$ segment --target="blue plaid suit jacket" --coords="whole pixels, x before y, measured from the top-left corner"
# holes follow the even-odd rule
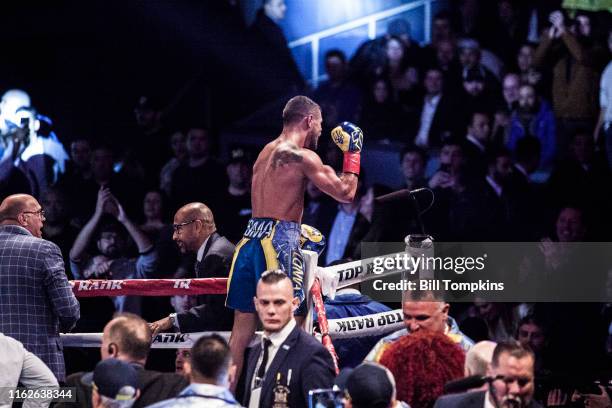
[[[26,349],[40,358],[51,370],[60,381],[65,380],[65,370],[62,345],[59,331],[68,331],[73,328],[80,316],[79,304],[72,291],[66,276],[62,256],[58,246],[51,242],[33,236],[24,228],[14,225],[0,226],[0,332],[12,337],[23,343]]]

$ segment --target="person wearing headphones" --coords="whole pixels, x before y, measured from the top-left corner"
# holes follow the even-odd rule
[[[175,397],[188,385],[188,381],[182,376],[174,373],[163,373],[145,369],[145,367],[151,344],[152,333],[146,321],[136,315],[128,313],[116,315],[104,328],[100,350],[102,361],[113,358],[128,363],[137,370],[140,387],[140,397],[135,401],[133,408],[145,407],[162,400]],[[67,407],[71,406],[90,407],[92,388],[89,380],[92,374],[80,372],[67,376],[66,385],[70,387],[76,387],[77,403],[62,403],[55,407]]]

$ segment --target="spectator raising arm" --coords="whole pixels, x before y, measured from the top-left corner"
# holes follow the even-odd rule
[[[78,235],[70,251],[70,259],[75,262],[80,261],[85,252],[102,217],[106,203],[112,199],[112,195],[109,189],[103,186],[102,186],[98,192],[98,196],[95,211],[93,215]]]
[[[125,227],[129,234],[136,244],[140,254],[147,252],[152,248],[152,244],[148,237],[143,233],[141,229],[136,226],[127,216],[122,206],[115,197],[110,196],[117,207],[118,211],[116,216],[118,221]]]

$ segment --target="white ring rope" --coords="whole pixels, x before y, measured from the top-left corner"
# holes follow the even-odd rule
[[[327,267],[317,267],[317,254],[309,251],[304,251],[306,262],[305,287],[310,288],[315,277],[319,278],[323,295],[333,298],[337,289],[345,287],[373,279],[391,275],[411,270],[386,269],[380,273],[374,273],[375,261],[378,257],[364,259]],[[328,320],[329,334],[332,339],[343,339],[381,335],[404,328],[402,309],[362,316]],[[153,339],[151,347],[157,349],[191,348],[197,339],[213,332],[198,332],[196,333],[160,333]],[[70,334],[60,334],[64,347],[100,347],[101,343],[102,333],[74,333]],[[217,332],[228,340],[231,332]],[[259,331],[253,339],[252,343],[259,342],[258,338],[261,334]],[[312,311],[310,307],[308,316],[312,316]],[[385,257],[393,257],[397,254],[390,254]],[[165,280],[164,284],[168,285],[170,280]],[[309,303],[312,303],[308,293]],[[176,280],[183,282],[187,280]],[[95,292],[98,288],[91,290]]]
[[[329,333],[332,339],[341,339],[382,335],[403,328],[403,317],[401,309],[364,316],[328,320],[329,328]],[[157,349],[166,349],[189,348],[202,336],[211,334],[214,332],[198,332],[194,333],[160,333],[153,339],[151,347]],[[95,348],[100,347],[102,340],[102,333],[70,333],[60,335],[64,347],[78,347]],[[227,340],[229,340],[231,332],[216,332]],[[256,336],[251,343],[257,342],[261,332],[256,332]]]

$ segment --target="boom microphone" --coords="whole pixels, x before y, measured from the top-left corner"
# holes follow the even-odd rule
[[[420,188],[413,190],[403,189],[390,193],[375,198],[376,203],[385,203],[399,199],[407,198],[414,194],[422,192],[428,190],[425,188]]]

